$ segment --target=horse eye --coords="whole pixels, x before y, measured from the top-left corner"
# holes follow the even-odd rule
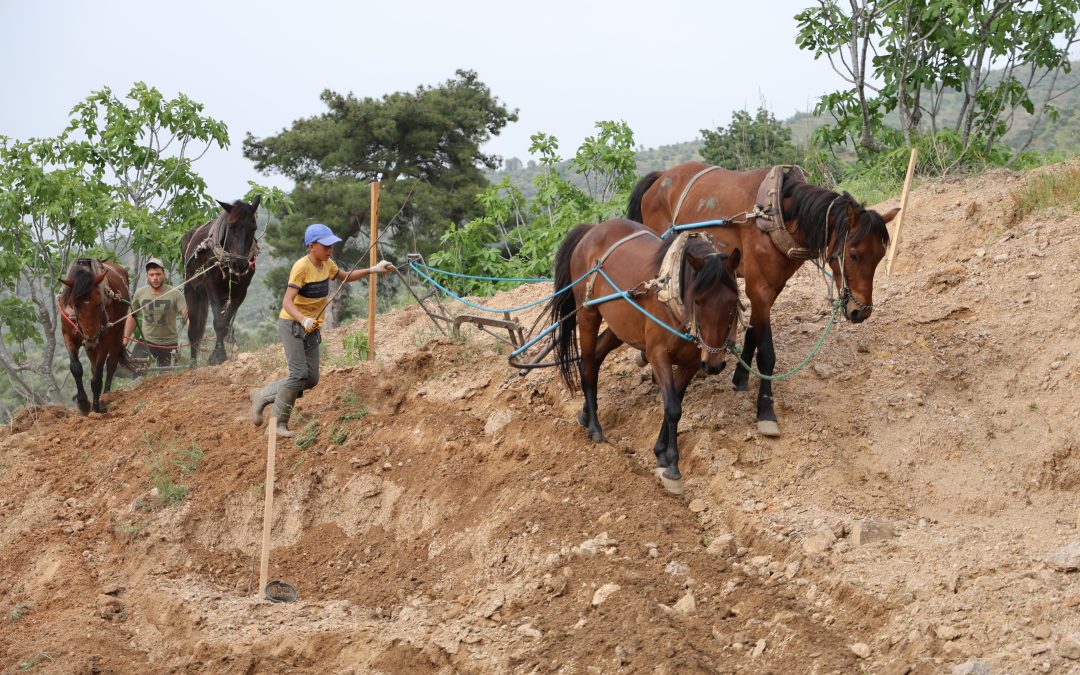
[[[852,253],[850,256],[853,262],[859,262],[860,257],[858,254]]]

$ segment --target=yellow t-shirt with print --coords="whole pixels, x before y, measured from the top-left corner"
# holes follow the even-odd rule
[[[288,281],[288,286],[297,288],[298,292],[293,301],[298,310],[305,316],[316,320],[316,328],[322,324],[322,317],[320,313],[329,300],[329,281],[337,276],[339,269],[333,259],[328,259],[321,267],[317,267],[311,261],[307,255],[295,262],[291,269]],[[283,308],[278,316],[283,319],[293,319]]]

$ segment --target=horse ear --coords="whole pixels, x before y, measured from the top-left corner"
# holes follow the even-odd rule
[[[109,272],[105,271],[100,274],[96,276],[93,283],[95,286],[100,284],[104,280],[108,273]]]
[[[231,204],[226,203],[219,200],[216,200],[219,205],[221,206],[224,211],[228,213],[231,212],[232,206]]]
[[[73,287],[74,283],[72,280],[64,278],[59,278],[59,281],[69,288]]]
[[[694,255],[687,253],[685,257],[687,261],[695,271],[700,271],[705,262],[704,258],[700,258]]]
[[[850,230],[854,230],[859,225],[858,214],[856,210],[854,200],[848,203],[848,211],[847,215],[848,219],[848,226]]]
[[[899,212],[900,210],[899,208],[895,208],[882,215],[882,218],[887,225]]]
[[[257,210],[261,201],[262,196],[260,192],[260,194],[256,194],[253,200],[252,205],[253,210]]]
[[[735,271],[737,268],[741,260],[741,249],[735,248],[729,256],[728,261],[728,266],[734,275]]]

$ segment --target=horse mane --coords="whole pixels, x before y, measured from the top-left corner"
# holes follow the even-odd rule
[[[642,201],[645,193],[662,174],[664,172],[658,171],[654,171],[647,174],[639,180],[633,189],[628,201],[627,215],[627,219],[640,223],[643,223]]]
[[[69,305],[85,297],[92,291],[95,286],[93,282],[95,277],[91,271],[80,265],[73,265],[69,271],[67,278],[74,283],[70,287],[65,284],[60,297],[61,304]]]
[[[729,257],[727,253],[719,252],[710,244],[703,240],[699,239],[690,243],[687,247],[686,253],[704,259],[705,263],[697,272],[693,285],[688,291],[693,295],[697,295],[710,292],[722,285],[728,287],[738,295],[738,286],[732,271],[728,269],[726,263]],[[681,272],[685,275],[686,264]]]
[[[883,243],[889,243],[889,233],[883,218],[876,211],[868,210],[846,191],[841,194],[828,189],[812,185],[789,173],[784,176],[782,191],[782,201],[789,200],[783,214],[784,221],[797,220],[807,248],[814,250],[823,250],[828,244],[828,237],[834,233],[834,248],[844,241],[852,227],[847,216],[851,208],[855,211],[857,223],[864,223],[866,227],[856,227],[848,243],[854,244],[870,234],[880,237]],[[831,256],[836,251],[829,251]]]
[[[242,220],[250,220],[254,222],[256,220],[257,208],[239,199],[233,202],[232,207],[227,213],[223,211],[218,217],[226,216],[227,220],[230,224],[239,222]]]
[[[684,263],[680,271],[681,276],[680,285],[686,293],[693,294],[706,293],[720,285],[726,285],[738,294],[738,285],[733,275],[726,265],[729,255],[718,251],[705,238],[693,237],[687,244],[684,253]],[[692,287],[687,287],[685,280],[686,269],[685,258],[688,254],[706,261],[697,273]],[[659,270],[665,256],[678,236],[670,236],[663,239],[663,243],[653,258],[654,267]]]

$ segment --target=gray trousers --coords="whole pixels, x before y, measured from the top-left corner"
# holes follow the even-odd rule
[[[279,319],[279,332],[284,349],[288,370],[287,376],[264,386],[261,391],[265,403],[274,402],[273,413],[278,420],[278,424],[284,426],[288,421],[295,401],[303,392],[316,386],[319,380],[320,361],[319,346],[321,342],[320,330],[306,335],[298,323],[290,319]]]

